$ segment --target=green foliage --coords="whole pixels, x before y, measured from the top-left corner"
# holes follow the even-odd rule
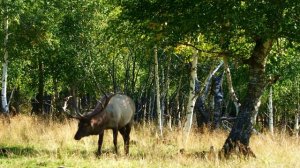
[[[198,70],[198,80],[203,84],[208,74],[219,63],[221,55],[226,54],[230,59],[230,66],[233,80],[233,84],[239,98],[245,97],[247,84],[247,66],[242,63],[251,56],[254,45],[254,41],[258,38],[266,39],[271,38],[275,40],[267,65],[267,76],[272,79],[280,77],[274,87],[274,101],[278,109],[287,109],[294,112],[295,104],[299,98],[294,94],[297,90],[296,81],[299,81],[300,61],[299,53],[300,49],[299,45],[300,37],[299,25],[300,5],[295,1],[238,1],[226,0],[222,1],[150,0],[134,0],[112,1],[99,0],[67,1],[62,0],[42,1],[7,0],[1,1],[0,16],[0,22],[3,23],[4,18],[7,14],[9,18],[9,42],[8,46],[9,56],[8,88],[9,92],[18,89],[24,102],[28,102],[38,94],[39,79],[42,73],[44,94],[53,96],[58,93],[62,97],[70,95],[70,89],[75,88],[77,96],[91,95],[94,99],[99,97],[103,91],[108,92],[118,91],[129,94],[135,98],[138,103],[144,95],[148,100],[153,91],[153,48],[154,44],[158,46],[159,64],[160,75],[166,77],[161,81],[161,85],[165,85],[166,78],[170,79],[170,84],[168,94],[170,99],[174,99],[174,95],[179,91],[183,92],[182,99],[184,99],[188,89],[189,67],[188,63],[195,47],[200,51]],[[3,42],[0,42],[0,55],[3,55]],[[4,40],[4,31],[0,28],[0,37]],[[263,101],[266,106],[268,96],[264,95]],[[227,97],[226,83],[224,85],[225,97]],[[169,75],[165,73],[168,66],[170,68]],[[42,70],[38,68],[43,65]]]

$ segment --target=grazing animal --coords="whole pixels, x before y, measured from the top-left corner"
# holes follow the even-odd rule
[[[116,154],[118,153],[117,144],[117,136],[119,131],[123,137],[124,141],[124,146],[125,154],[129,154],[129,149],[130,133],[134,114],[136,110],[135,105],[132,99],[126,95],[120,94],[113,94],[108,96],[107,95],[103,96],[97,104],[93,111],[84,115],[78,115],[74,117],[79,120],[78,129],[74,138],[75,140],[79,140],[83,137],[91,135],[99,135],[98,144],[98,148],[97,155],[101,155],[101,151],[103,140],[104,130],[109,129],[113,129],[113,141],[115,149]]]

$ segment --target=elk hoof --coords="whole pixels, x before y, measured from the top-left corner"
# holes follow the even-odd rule
[[[97,151],[96,153],[96,157],[100,157],[102,153],[102,152]]]

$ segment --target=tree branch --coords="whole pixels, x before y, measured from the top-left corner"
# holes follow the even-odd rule
[[[224,55],[228,55],[231,53],[227,52],[222,52],[212,51],[215,49],[209,50],[203,50],[197,47],[196,46],[189,43],[185,43],[187,42],[183,43],[178,43],[179,45],[183,45],[191,47],[195,49],[199,52],[211,54],[216,54],[217,57],[222,57]]]

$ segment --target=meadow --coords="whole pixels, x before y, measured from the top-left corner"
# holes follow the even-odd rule
[[[118,137],[119,154],[117,155],[113,152],[112,131],[106,131],[104,137],[103,148],[103,153],[99,158],[95,154],[97,147],[97,136],[86,137],[77,142],[73,138],[77,128],[77,120],[67,120],[60,123],[39,118],[21,115],[12,118],[10,123],[5,122],[2,118],[0,122],[0,167],[4,168],[17,167],[21,168],[32,167],[62,167],[71,168],[116,167],[120,168],[125,167],[170,167],[174,168],[179,167],[222,167],[256,168],[260,167],[289,168],[300,167],[300,149],[299,140],[295,137],[283,134],[277,133],[273,136],[266,133],[252,136],[250,145],[257,158],[242,158],[234,156],[229,159],[222,159],[208,155],[204,155],[202,151],[209,151],[212,145],[216,150],[220,150],[229,132],[221,131],[210,132],[205,130],[201,132],[194,128],[190,135],[184,153],[180,152],[182,145],[182,130],[176,127],[172,132],[166,128],[164,130],[164,138],[160,139],[156,134],[156,127],[152,124],[143,125],[135,124],[132,130],[130,148],[130,154],[126,156],[123,149],[123,140],[120,133]]]

